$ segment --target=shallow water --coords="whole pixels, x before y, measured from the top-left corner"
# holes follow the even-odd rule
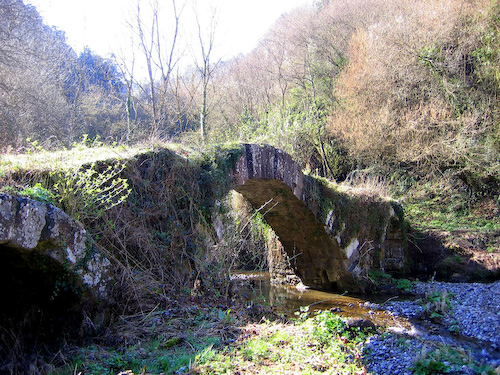
[[[413,328],[411,323],[404,318],[392,316],[385,311],[379,310],[375,304],[381,304],[389,299],[400,298],[387,296],[382,297],[374,296],[347,294],[338,294],[309,289],[299,289],[294,286],[280,285],[273,285],[270,281],[269,272],[236,272],[233,276],[236,286],[236,293],[247,300],[270,306],[276,311],[290,317],[300,313],[301,307],[309,306],[309,311],[324,310],[332,310],[341,316],[353,318],[364,318],[369,319],[379,326],[388,326],[408,330]]]

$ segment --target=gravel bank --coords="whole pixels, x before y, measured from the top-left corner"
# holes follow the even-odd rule
[[[456,322],[460,334],[479,340],[484,341],[496,350],[500,349],[500,281],[489,284],[469,283],[418,283],[415,287],[415,293],[420,294],[431,293],[434,291],[441,293],[445,291],[450,294],[451,307],[449,316],[446,320],[445,324],[452,324]]]
[[[466,351],[471,353],[476,363],[488,364],[500,374],[500,281],[491,284],[469,283],[449,283],[439,282],[425,283],[419,282],[414,285],[413,293],[421,298],[414,301],[392,301],[379,308],[387,310],[392,314],[410,319],[414,324],[413,329],[391,332],[375,336],[365,345],[365,352],[369,371],[373,374],[405,374],[412,375],[415,361],[434,349],[446,344],[455,349],[462,348]],[[450,301],[442,318],[429,320],[430,313],[422,306],[426,296],[436,295],[445,296],[444,300]],[[474,369],[464,366],[455,367],[447,373],[456,374],[475,374]]]

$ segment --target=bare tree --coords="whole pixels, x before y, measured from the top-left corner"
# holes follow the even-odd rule
[[[163,20],[163,13],[158,0],[151,0],[149,3],[148,15],[141,6],[144,2],[137,1],[135,20],[129,24],[137,37],[139,46],[143,55],[146,64],[148,81],[147,83],[139,83],[139,87],[148,94],[150,105],[152,120],[152,124],[151,135],[160,135],[160,130],[165,124],[168,119],[168,110],[169,90],[174,70],[179,60],[180,56],[177,50],[180,20],[182,9],[179,9],[175,0],[171,0],[170,14],[172,27],[168,28],[168,23]]]
[[[45,140],[49,138],[56,143],[68,143],[73,135],[68,122],[69,109],[64,94],[65,82],[75,54],[65,42],[64,34],[58,30],[45,26],[35,8],[25,4],[19,0],[0,1],[0,134],[0,147],[12,146],[16,147],[25,146],[27,137],[33,140]]]
[[[217,25],[216,16],[216,11],[212,9],[208,25],[204,30],[199,17],[199,13],[196,6],[196,2],[193,2],[198,32],[199,50],[199,58],[195,60],[198,73],[200,77],[201,91],[201,99],[200,118],[199,122],[200,126],[200,133],[202,141],[205,142],[207,137],[207,120],[208,110],[207,106],[208,100],[208,89],[215,70],[220,62],[220,59],[214,63],[211,62],[215,39]]]
[[[126,86],[125,110],[126,112],[126,122],[127,126],[125,138],[126,143],[130,142],[131,135],[132,133],[132,129],[137,119],[137,111],[135,107],[134,92],[134,77],[135,61],[135,52],[133,52],[130,60],[128,63],[122,56],[121,62],[118,66]]]

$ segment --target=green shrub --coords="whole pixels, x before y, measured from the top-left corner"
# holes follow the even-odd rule
[[[326,344],[333,338],[342,338],[343,340],[347,340],[355,342],[363,341],[369,333],[369,329],[363,329],[359,327],[350,327],[340,316],[328,311],[322,311],[310,319],[313,325],[313,336],[322,344]]]
[[[441,292],[434,291],[431,293],[426,295],[422,302],[423,307],[425,312],[431,320],[439,320],[446,316],[449,312],[452,307],[450,299],[454,294],[449,294],[446,290]]]
[[[19,194],[30,198],[43,203],[55,204],[57,199],[54,193],[46,188],[42,187],[40,183],[36,183],[33,187],[27,187],[20,191]]]
[[[381,270],[375,269],[369,271],[368,276],[375,286],[378,286],[393,282],[392,281],[392,276],[386,273]]]
[[[472,373],[479,374],[492,375],[496,373],[490,368],[492,367],[475,362],[470,352],[466,351],[461,348],[452,348],[446,345],[441,345],[434,349],[429,351],[425,347],[412,366],[415,375],[448,374],[464,373],[463,368],[464,366],[472,371]]]
[[[397,288],[406,293],[410,292],[411,291],[413,287],[413,283],[410,280],[406,279],[398,279],[397,282]]]

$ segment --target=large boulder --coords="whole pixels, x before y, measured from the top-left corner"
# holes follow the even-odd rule
[[[87,234],[81,224],[73,219],[60,209],[50,204],[39,202],[33,199],[5,194],[0,194],[0,258],[3,252],[15,250],[24,254],[33,253],[40,257],[47,257],[53,260],[53,265],[60,265],[63,270],[74,273],[80,277],[76,279],[89,289],[90,293],[100,298],[105,298],[107,290],[109,261],[92,247],[87,244]]]
[[[0,356],[0,362],[17,355],[19,351],[26,353],[38,351],[37,346],[41,343],[47,348],[58,348],[66,339],[95,333],[105,326],[110,317],[108,285],[112,285],[108,276],[110,262],[93,248],[87,240],[87,234],[82,225],[55,206],[23,197],[0,194],[0,294],[9,308],[0,309]]]

